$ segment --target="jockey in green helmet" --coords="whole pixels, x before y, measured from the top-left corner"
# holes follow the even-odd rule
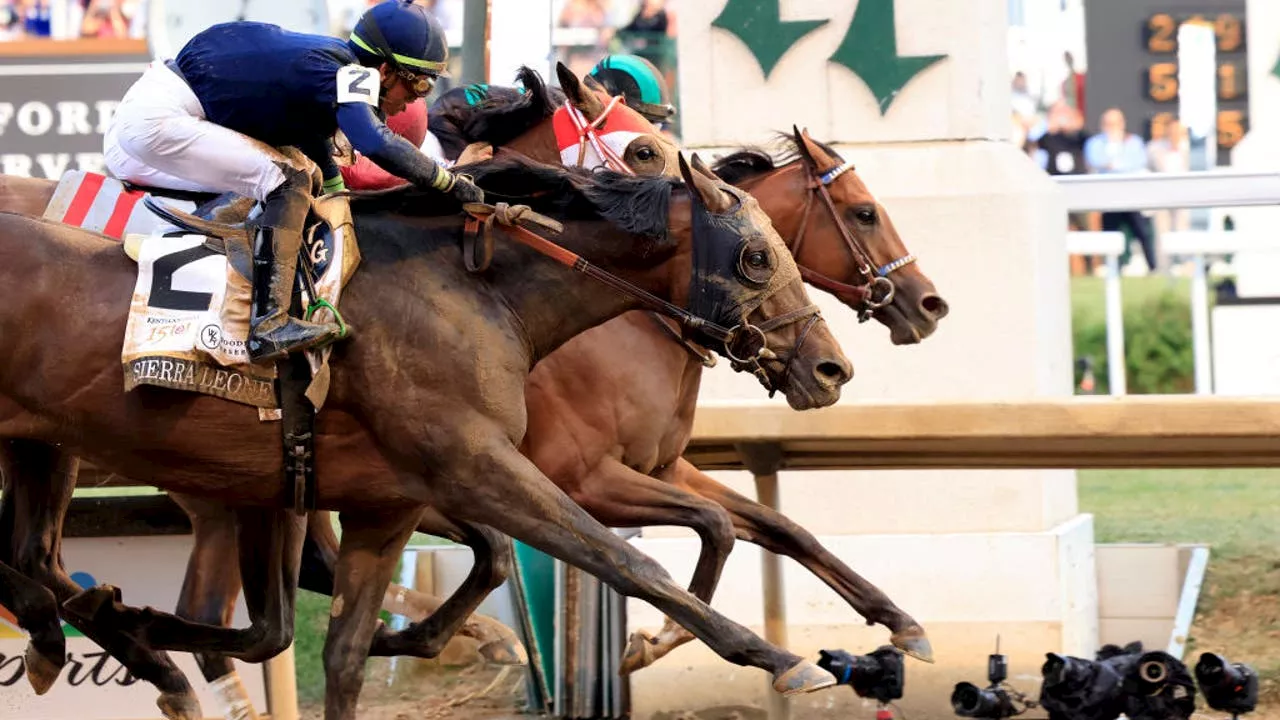
[[[590,75],[602,84],[611,95],[623,95],[628,106],[637,111],[651,122],[664,128],[677,111],[670,101],[670,92],[660,70],[649,61],[636,55],[618,54],[606,56],[592,69]]]

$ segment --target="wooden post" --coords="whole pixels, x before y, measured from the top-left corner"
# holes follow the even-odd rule
[[[785,602],[785,587],[780,556],[761,549],[762,585],[766,641],[781,648],[785,648],[787,644],[787,626]],[[768,443],[763,444],[743,443],[736,446],[744,461],[754,475],[758,503],[775,510],[779,508],[778,472],[784,462],[780,445]],[[776,692],[772,687],[771,678],[766,678],[769,720],[788,720],[790,716],[790,703],[788,698]]]
[[[291,644],[285,651],[267,661],[267,695],[271,720],[299,720],[296,682],[296,671],[293,645]]]

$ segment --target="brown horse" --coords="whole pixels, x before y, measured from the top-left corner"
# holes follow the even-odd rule
[[[869,620],[882,622],[894,631],[893,642],[919,658],[931,660],[931,650],[922,629],[878,590],[824,548],[811,534],[776,512],[728,490],[680,458],[687,441],[702,363],[675,343],[661,343],[665,332],[645,313],[636,312],[597,327],[564,345],[535,368],[525,394],[531,417],[522,452],[596,518],[610,525],[677,525],[695,528],[705,543],[691,591],[708,601],[735,536],[796,559],[817,574]],[[851,169],[826,185],[833,204],[828,208],[817,189],[826,170],[848,167],[834,152],[798,133],[792,140],[792,160],[776,161],[754,150],[734,154],[716,165],[717,174],[752,193],[792,247],[803,274],[830,289],[856,310],[865,310],[858,272],[845,230],[879,268],[907,255],[889,219]],[[554,163],[558,156],[547,115],[555,109],[551,95],[531,73],[525,80],[526,94],[509,93],[507,105],[495,102],[478,122],[455,108],[451,125],[472,132],[453,139],[457,148],[474,141],[500,140],[533,125],[505,145]],[[894,302],[873,312],[889,328],[896,343],[914,342],[930,334],[947,307],[915,264],[898,267]],[[624,667],[628,671],[647,665],[693,637],[670,622],[656,640],[641,632],[632,642]],[[376,644],[375,648],[429,656],[449,638],[428,633]],[[488,587],[471,582],[449,600],[458,611],[479,606]],[[313,520],[309,541],[337,547],[328,519]],[[230,661],[205,656],[206,678],[213,680],[231,672]],[[445,610],[430,617],[440,628],[460,620]],[[572,98],[584,93],[572,75],[560,77]],[[309,587],[322,588],[333,583],[330,574],[320,574]],[[231,585],[222,612],[228,612],[237,590]],[[494,587],[502,581],[501,575],[486,575]],[[479,593],[463,601],[458,597],[473,589]],[[189,577],[199,574],[198,563],[189,570]]]
[[[351,718],[381,599],[400,551],[428,504],[454,518],[483,523],[593,574],[625,594],[646,600],[683,624],[730,661],[770,671],[779,692],[804,692],[831,685],[835,679],[800,657],[769,645],[675,585],[662,568],[584,513],[517,451],[525,429],[524,388],[529,368],[570,338],[642,303],[606,284],[582,281],[525,248],[500,244],[488,273],[472,278],[458,263],[462,216],[426,206],[418,194],[403,192],[352,202],[365,263],[343,297],[348,315],[364,319],[364,332],[336,349],[330,399],[318,421],[319,506],[341,510],[344,528],[325,656],[328,679],[326,717]],[[216,651],[251,660],[263,660],[286,647],[292,633],[292,601],[302,529],[283,509],[279,437],[250,407],[149,388],[123,394],[118,351],[136,271],[115,245],[100,236],[18,215],[0,215],[0,282],[24,298],[0,311],[0,436],[60,445],[102,468],[177,492],[214,498],[238,507],[242,571],[253,627],[249,632],[195,626],[162,614],[123,607],[111,588],[92,588],[63,606],[109,636],[118,629],[153,648]],[[799,409],[831,404],[852,374],[847,361],[809,302],[794,264],[752,198],[719,182],[696,162],[694,172],[681,163],[686,183],[491,162],[468,168],[493,197],[514,197],[565,223],[559,243],[666,303],[703,305],[712,324],[701,323],[702,339],[761,362],[761,375]],[[752,353],[736,342],[756,331],[724,332],[748,323],[769,329]],[[18,471],[9,484],[19,492],[51,483]],[[18,567],[35,576],[48,567]],[[18,561],[34,556],[14,548]],[[55,554],[45,547],[38,563]],[[72,351],[53,350],[71,341]]]
[[[812,536],[783,517],[724,488],[679,459],[696,395],[699,362],[679,350],[664,354],[653,343],[663,332],[646,315],[635,313],[591,331],[559,351],[535,370],[526,394],[532,413],[524,448],[553,479],[600,518],[614,524],[690,525],[704,538],[704,552],[692,590],[708,599],[733,539],[729,532],[799,560],[821,577],[869,619],[878,618],[896,632],[893,640],[915,655],[928,659],[930,652],[922,631],[878,591],[819,545]],[[816,192],[821,169],[845,167],[837,156],[805,137],[795,138],[796,161],[777,165],[759,153],[742,152],[717,165],[717,171],[752,190],[797,251],[801,268],[851,305],[858,305],[857,286],[828,280],[829,276],[858,282],[856,255],[841,232],[847,226],[878,266],[906,254],[887,217],[852,171],[834,179],[829,188],[835,214],[828,215]],[[224,563],[211,560],[228,556],[230,518],[218,519],[209,507],[194,515],[198,555],[203,546],[208,562],[195,561],[189,571],[179,611],[211,623],[229,611],[238,587]],[[533,122],[534,127],[507,144],[553,161],[559,158],[546,115],[556,107],[540,99],[544,91],[535,75],[522,106],[458,124],[482,127],[475,139],[501,140]],[[891,305],[876,311],[876,317],[891,328],[895,342],[911,342],[928,335],[947,308],[913,264],[897,272],[899,290]],[[621,446],[624,456],[645,456],[665,432],[677,440],[657,461],[659,479],[673,483],[665,488],[620,468],[609,450]],[[669,624],[659,644],[635,643],[627,665],[639,668],[688,639],[688,634]],[[617,391],[638,377],[630,360],[638,354],[647,360],[641,367],[669,370],[652,374],[657,385],[625,397]],[[560,78],[576,104],[595,116],[606,104],[599,96],[584,92],[571,74]],[[230,662],[202,655],[202,668],[210,681],[230,672]],[[321,546],[337,547],[327,520],[312,523],[312,539],[327,536]],[[323,591],[333,586],[327,573],[310,579],[304,570],[303,586]],[[653,415],[677,418],[671,431],[637,422]],[[404,642],[385,645],[375,638],[374,653],[411,652]],[[502,581],[501,573],[483,573],[488,582],[470,585],[484,591]],[[621,427],[601,426],[599,417],[635,418]],[[567,370],[561,376],[587,379],[585,383],[556,383],[555,365]],[[563,456],[586,458],[582,468],[557,466]],[[436,652],[446,638],[435,637],[417,649]],[[651,158],[650,147],[635,141],[639,159]],[[431,618],[442,626],[457,620],[444,613]],[[879,223],[866,222],[866,213],[879,213]],[[207,537],[203,529],[212,527],[222,538]],[[481,594],[459,608],[479,605]],[[487,566],[505,568],[510,557]],[[581,447],[571,445],[579,439],[594,441]],[[656,168],[650,163],[641,173],[653,173]],[[693,382],[679,382],[692,374]]]

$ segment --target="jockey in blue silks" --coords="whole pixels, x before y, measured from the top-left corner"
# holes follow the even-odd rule
[[[348,40],[286,31],[272,24],[236,22],[214,25],[192,38],[173,59],[154,63],[126,93],[106,134],[104,152],[108,170],[121,181],[177,190],[237,193],[264,202],[254,245],[253,300],[248,351],[252,361],[268,361],[331,342],[340,335],[337,324],[304,321],[288,315],[297,257],[311,198],[311,179],[273,147],[294,146],[322,168],[325,192],[343,189],[342,178],[331,156],[330,140],[340,128],[356,150],[392,174],[416,184],[450,194],[461,202],[481,201],[484,195],[467,177],[451,173],[387,128],[383,119],[429,93],[436,79],[444,74],[448,54],[444,29],[426,9],[407,0],[386,0],[365,12]]]

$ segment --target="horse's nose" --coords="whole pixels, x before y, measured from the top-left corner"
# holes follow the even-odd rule
[[[924,316],[931,317],[936,320],[940,320],[946,317],[949,312],[949,305],[941,296],[934,294],[925,294],[919,302],[919,308]]]
[[[853,375],[853,369],[849,360],[843,357],[823,359],[816,364],[813,371],[815,379],[824,387],[838,387],[850,381]]]

